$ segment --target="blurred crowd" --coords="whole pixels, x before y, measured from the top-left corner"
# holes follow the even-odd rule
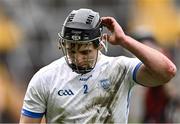
[[[52,61],[62,56],[62,52],[58,48],[58,42],[57,35],[61,28],[64,20],[69,12],[74,9],[85,8],[90,8],[100,13],[101,16],[112,16],[116,18],[126,33],[143,43],[159,50],[166,55],[176,64],[178,71],[174,79],[166,86],[160,87],[157,91],[157,87],[152,89],[141,87],[143,86],[137,86],[132,93],[132,105],[131,105],[129,122],[154,122],[152,123],[161,122],[180,122],[180,82],[180,33],[180,9],[180,4],[179,0],[101,0],[78,0],[74,1],[70,0],[0,0],[0,123],[10,122],[8,123],[18,122],[20,114],[23,98],[28,84],[34,73],[42,67],[48,64]],[[119,46],[113,46],[109,44],[107,55],[112,56],[126,55],[127,56],[133,57],[130,53]],[[142,40],[149,41],[151,42],[145,42]]]

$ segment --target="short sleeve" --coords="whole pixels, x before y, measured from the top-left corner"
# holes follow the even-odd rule
[[[127,70],[127,79],[130,81],[131,85],[137,84],[138,82],[136,80],[136,76],[138,71],[142,64],[142,62],[137,58],[132,58],[124,57],[123,62]]]
[[[24,99],[22,111],[21,113],[26,116],[34,118],[40,118],[44,115],[46,108],[46,101],[45,92],[42,82],[41,75],[40,73],[36,73],[31,80],[28,86]]]

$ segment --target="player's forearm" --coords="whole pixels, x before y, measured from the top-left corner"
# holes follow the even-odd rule
[[[166,82],[168,81],[175,75],[176,71],[176,66],[164,55],[158,51],[143,44],[139,42],[128,36],[125,36],[125,37],[121,43],[122,46],[127,49],[131,52],[144,63],[145,66],[151,74],[155,77],[157,77],[158,76],[160,80]]]

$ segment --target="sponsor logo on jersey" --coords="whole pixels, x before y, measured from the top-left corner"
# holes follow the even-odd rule
[[[68,90],[59,90],[58,93],[59,96],[69,96],[74,95],[74,94],[71,89],[66,89]]]
[[[108,89],[110,87],[110,83],[109,79],[104,79],[100,80],[100,82],[101,86],[105,89]]]
[[[78,80],[82,81],[86,81],[93,76],[91,75],[87,77],[82,77]]]

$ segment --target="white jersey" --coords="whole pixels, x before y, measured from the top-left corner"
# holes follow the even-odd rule
[[[25,96],[24,101],[22,112],[23,115],[34,118],[39,118],[45,115],[47,123],[107,123],[127,123],[128,119],[129,107],[129,102],[131,89],[135,83],[135,76],[141,62],[136,58],[129,58],[121,56],[119,57],[109,57],[101,55],[100,59],[97,63],[95,67],[92,71],[88,73],[83,75],[72,72],[72,70],[67,64],[64,57],[60,59],[55,61],[49,65],[43,68],[34,75],[29,85]]]

